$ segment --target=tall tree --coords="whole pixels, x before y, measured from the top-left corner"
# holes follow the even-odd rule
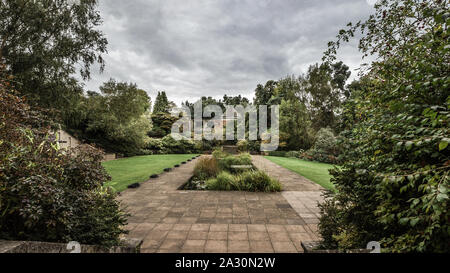
[[[333,64],[324,63],[310,66],[305,77],[301,77],[302,84],[305,91],[308,96],[308,104],[312,115],[313,123],[313,127],[317,130],[321,128],[328,127],[335,128],[336,124],[336,117],[339,113],[339,110],[342,102],[348,94],[345,88],[345,84],[350,75],[349,67],[341,62],[338,62]]]
[[[276,86],[277,86],[277,82],[272,80],[268,80],[265,85],[258,84],[256,90],[255,88],[255,93],[254,104],[257,105],[268,105],[270,100],[274,94]]]
[[[153,112],[154,114],[159,113],[169,113],[169,102],[166,94],[165,91],[161,91],[163,92],[158,92],[157,97],[156,96]]]
[[[98,62],[102,70],[104,63],[102,56],[106,51],[107,40],[97,28],[101,23],[101,18],[97,10],[97,0],[68,1],[62,0],[43,0],[39,1],[23,0],[2,0],[0,4],[0,61],[5,63],[9,74],[13,76],[16,87],[22,94],[27,95],[29,101],[44,107],[50,107],[64,110],[75,99],[79,98],[82,90],[73,76],[77,71],[76,67],[80,67],[79,71],[84,80],[89,78],[91,65]]]

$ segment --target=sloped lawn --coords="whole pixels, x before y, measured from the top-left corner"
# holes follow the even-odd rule
[[[103,165],[113,180],[108,182],[104,186],[110,186],[116,191],[122,191],[126,189],[128,185],[135,183],[147,181],[152,174],[159,174],[163,172],[165,168],[171,168],[175,165],[192,158],[196,154],[170,154],[166,155],[157,155],[139,156],[104,162]]]
[[[335,187],[330,181],[331,177],[328,170],[333,168],[333,165],[323,163],[301,160],[301,159],[282,157],[269,156],[265,156],[265,158],[287,169],[297,173],[314,182],[329,190],[335,191]]]

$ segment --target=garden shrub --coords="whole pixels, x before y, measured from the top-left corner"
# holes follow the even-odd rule
[[[186,154],[198,152],[199,150],[197,149],[198,145],[193,141],[184,139],[180,140],[175,140],[172,136],[168,135],[160,139],[156,138],[150,138],[147,142],[147,149],[151,151],[150,154]]]
[[[224,158],[228,156],[230,156],[230,154],[226,152],[224,152],[220,147],[219,149],[215,149],[212,153],[212,155],[215,159],[219,160]]]
[[[261,170],[254,170],[250,171],[247,171],[237,176],[240,182],[240,185],[243,185],[247,191],[256,192],[276,192],[281,191],[281,186],[280,182],[272,178],[263,171]]]
[[[223,171],[218,174],[216,178],[210,179],[206,181],[206,185],[208,190],[225,191],[227,191],[236,190],[236,186],[238,185],[237,177],[225,171]]]
[[[2,111],[0,119],[0,238],[7,240],[24,240],[58,242],[77,241],[81,243],[109,246],[119,244],[119,235],[126,232],[122,228],[126,223],[126,214],[121,210],[113,192],[101,186],[110,178],[100,163],[104,155],[98,150],[85,144],[71,150],[60,150],[49,126],[51,123],[38,111],[32,110],[23,99],[17,97],[8,83],[0,80],[0,107]]]
[[[286,153],[288,152],[284,151],[271,151],[267,154],[270,156],[282,157],[286,157]]]
[[[321,128],[317,133],[315,142],[313,147],[304,154],[303,153],[302,158],[309,160],[321,162],[325,163],[334,164],[338,163],[338,146],[337,139],[334,135],[333,131],[328,128]]]
[[[302,153],[301,151],[290,151],[285,154],[286,157],[299,158],[301,157]]]
[[[220,169],[235,172],[233,171],[237,171],[237,169],[233,169],[232,166],[235,165],[252,165],[252,160],[250,154],[246,153],[243,153],[236,156],[230,155],[226,156],[226,157],[219,160],[218,161],[218,162]]]
[[[260,141],[248,141],[248,151],[255,153],[260,153],[261,151],[261,145]]]
[[[407,0],[403,1],[381,1],[376,6],[376,14],[366,21],[341,31],[338,40],[344,41],[353,36],[356,30],[363,30],[364,35],[360,42],[360,48],[364,54],[376,54],[378,59],[366,69],[361,88],[353,92],[351,99],[355,104],[354,124],[343,133],[342,164],[341,168],[333,170],[331,182],[336,186],[336,194],[329,196],[333,200],[321,206],[321,216],[319,230],[323,238],[322,247],[364,248],[369,241],[380,241],[383,251],[394,252],[450,252],[449,211],[448,202],[450,163],[449,113],[450,109],[448,61],[450,59],[448,1],[418,1]],[[331,42],[328,57],[332,58],[339,43]]]
[[[216,159],[213,157],[203,157],[199,159],[194,168],[194,175],[197,179],[204,180],[209,178],[214,177],[219,173],[219,168]]]
[[[249,150],[249,142],[246,140],[239,140],[237,143],[238,151],[243,152],[248,152]]]

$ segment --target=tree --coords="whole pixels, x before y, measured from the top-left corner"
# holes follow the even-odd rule
[[[250,104],[250,102],[246,97],[242,97],[241,95],[236,96],[232,96],[224,95],[222,100],[224,105],[233,105],[231,106],[241,105],[245,107]]]
[[[154,114],[159,113],[169,113],[169,102],[165,92],[163,90],[162,92],[158,92],[158,94],[155,100],[155,102],[153,112]]]
[[[354,248],[363,247],[370,241],[380,241],[386,250],[397,252],[450,252],[449,244],[450,236],[448,222],[450,217],[448,200],[450,164],[449,139],[450,132],[449,125],[450,97],[448,92],[450,82],[449,69],[450,57],[449,2],[439,0],[415,1],[382,0],[375,5],[376,11],[367,21],[349,24],[347,29],[341,30],[336,42],[330,42],[324,58],[325,62],[332,62],[341,43],[346,42],[359,30],[363,33],[359,47],[364,56],[376,55],[378,60],[366,67],[366,76],[370,79],[369,92],[361,92],[355,108],[361,119],[351,130],[344,132],[347,137],[342,143],[344,152],[342,156],[344,163],[340,168],[332,171],[332,182],[336,185],[337,193],[322,206],[322,215],[319,227],[326,247]]]
[[[76,71],[76,67],[81,67],[79,71],[83,79],[89,79],[91,65],[98,62],[103,70],[104,62],[102,56],[106,51],[107,40],[97,28],[101,23],[101,18],[96,8],[97,0],[84,0],[73,4],[68,1],[58,0],[54,1],[46,0],[39,1],[19,0],[0,1],[0,61],[5,63],[9,74],[13,76],[15,85],[23,95],[27,96],[29,102],[48,108],[53,108],[65,111],[74,100],[79,99],[82,93],[82,89],[73,75]]]
[[[311,135],[309,114],[304,103],[297,99],[289,100],[285,100],[283,99],[280,106],[280,143],[280,147],[289,150],[293,150],[308,149],[312,143],[312,139]]]
[[[255,93],[254,104],[257,105],[268,105],[270,100],[274,94],[275,86],[276,88],[277,82],[275,81],[271,80],[266,82],[265,86],[258,84],[257,88],[255,89]]]
[[[69,112],[68,119],[65,119],[65,123],[68,130],[88,142],[97,144],[108,151],[123,153],[128,155],[139,154],[145,146],[147,135],[151,128],[150,120],[148,118],[148,113],[150,105],[150,99],[145,91],[137,87],[136,84],[121,82],[116,82],[113,78],[99,87],[102,93],[88,92],[87,96],[82,98]]]
[[[345,83],[350,75],[349,67],[341,62],[338,62],[333,64],[325,63],[321,64],[317,64],[310,66],[305,77],[299,77],[304,89],[304,90],[308,96],[308,103],[312,115],[313,127],[317,130],[328,127],[335,128],[337,121],[336,117],[339,113],[340,106],[345,97],[349,95],[345,88]]]

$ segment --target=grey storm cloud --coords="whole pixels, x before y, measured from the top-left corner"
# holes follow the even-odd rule
[[[177,103],[187,100],[193,101],[202,96],[222,97],[225,93],[229,95],[241,94],[251,99],[256,85],[272,79],[276,80],[288,75],[305,73],[309,65],[320,61],[328,41],[333,40],[339,30],[349,22],[365,19],[373,10],[366,0],[226,0],[221,1],[205,0],[133,0],[129,1],[117,0],[100,0],[99,10],[104,22],[101,29],[109,41],[105,72],[100,74],[96,68],[93,72],[91,81],[86,82],[87,89],[96,90],[102,83],[113,77],[118,80],[137,83],[140,88],[145,89],[154,100],[157,91],[166,91],[169,98]],[[352,68],[355,68],[362,62],[354,41],[340,52],[339,58]]]

